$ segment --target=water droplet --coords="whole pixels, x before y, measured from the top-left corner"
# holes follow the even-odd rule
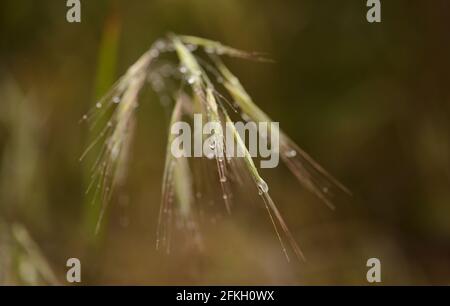
[[[102,105],[99,101],[97,104],[96,102],[96,106],[99,110],[102,106]]]
[[[180,66],[179,69],[179,71],[183,74],[187,73],[188,70],[187,67],[183,66]]]
[[[220,182],[226,182],[227,180],[227,178],[225,177],[221,177],[220,180]]]
[[[286,157],[291,158],[296,156],[297,154],[298,153],[294,150],[291,150],[285,153]]]
[[[258,191],[259,189],[259,194],[262,195],[263,193],[267,193],[269,189],[269,188],[267,184],[263,179],[259,179],[258,184],[257,182]]]
[[[87,120],[88,116],[85,114],[84,116],[83,114],[83,118],[82,116],[83,120]]]
[[[194,84],[197,80],[198,79],[197,76],[192,75],[188,77],[187,81],[190,85]]]
[[[225,193],[223,196],[224,201],[225,200],[229,198],[228,197]]]
[[[114,103],[116,104],[120,102],[120,97],[116,96],[115,97],[114,96],[112,100],[113,102]]]

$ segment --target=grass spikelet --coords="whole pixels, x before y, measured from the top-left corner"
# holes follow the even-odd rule
[[[112,88],[100,101],[96,102],[95,107],[87,114],[83,116],[82,120],[90,122],[92,130],[101,120],[101,119],[111,113],[110,117],[99,134],[80,157],[80,162],[98,143],[102,143],[100,153],[92,168],[92,179],[87,192],[94,188],[93,202],[100,196],[102,206],[96,227],[95,232],[98,233],[105,211],[115,187],[123,181],[126,175],[126,168],[130,145],[135,126],[135,110],[138,106],[138,97],[141,90],[145,83],[147,77],[148,69],[151,63],[160,53],[160,48],[156,42],[137,62],[130,67],[124,76],[122,76]]]
[[[215,90],[213,85],[205,71],[203,70],[194,56],[184,44],[175,36],[173,40],[175,48],[179,56],[182,67],[186,67],[188,75],[188,83],[193,87],[193,92],[202,103],[202,107],[203,111],[210,122],[221,122],[221,118],[219,112],[217,102],[214,94]],[[215,151],[214,155],[216,160],[219,177],[219,182],[222,189],[223,195],[222,197],[225,203],[226,208],[229,213],[231,212],[231,204],[230,200],[231,196],[229,190],[226,173],[226,168],[224,156],[225,154],[225,143],[224,136],[220,129],[215,129],[209,146]]]
[[[215,161],[216,183],[222,194],[222,198],[227,211],[231,212],[233,195],[232,185],[242,186],[246,184],[245,175],[251,178],[261,197],[284,253],[289,261],[289,256],[284,241],[286,239],[297,257],[304,260],[304,256],[277,207],[269,194],[269,187],[260,174],[246,145],[233,124],[228,113],[229,108],[256,123],[272,121],[253,101],[238,79],[224,64],[219,57],[223,55],[248,59],[265,60],[261,54],[247,52],[223,45],[219,42],[197,37],[169,34],[166,39],[157,41],[136,63],[132,65],[111,90],[83,120],[91,121],[94,113],[98,117],[110,115],[110,119],[99,135],[88,148],[82,157],[98,143],[103,142],[101,153],[94,166],[93,181],[102,197],[103,208],[98,224],[100,224],[105,209],[114,188],[123,180],[126,170],[126,161],[129,154],[130,142],[135,125],[135,109],[138,104],[138,97],[147,80],[162,83],[162,88],[168,88],[167,83],[175,81],[179,83],[178,93],[170,92],[175,101],[169,126],[185,117],[192,119],[196,114],[202,114],[211,122],[217,122],[223,129],[213,129],[207,140]],[[185,240],[191,239],[201,249],[200,225],[197,211],[200,204],[193,187],[203,185],[193,173],[200,173],[186,157],[176,157],[172,155],[171,146],[175,136],[169,132],[162,186],[162,195],[157,234],[156,249],[165,248],[168,253],[171,248],[172,228],[176,228],[187,235]],[[332,188],[350,192],[329,174],[300,148],[285,134],[279,129],[281,158],[300,183],[331,207]],[[173,52],[179,60],[177,73],[162,73],[152,64],[159,60],[163,53]],[[236,143],[236,149],[242,153],[243,158],[226,155],[227,151],[225,137],[223,133],[229,126]],[[259,137],[269,143],[268,134],[263,135],[260,131]],[[225,87],[225,93],[221,93],[216,89],[220,86]],[[208,56],[203,56],[199,49],[203,50]],[[213,183],[208,179],[206,185]],[[269,124],[269,128],[277,128]]]
[[[271,221],[283,251],[283,252],[289,262],[289,257],[281,235],[278,229],[278,225],[280,225],[287,237],[296,255],[301,259],[305,260],[303,253],[290,232],[278,209],[269,194],[269,188],[267,184],[260,175],[256,166],[255,165],[251,156],[239,134],[232,124],[232,128],[234,136],[237,142],[238,149],[244,152],[244,158],[245,164],[258,189],[259,194],[263,199]],[[225,114],[228,122],[231,123],[231,119]],[[274,213],[276,219],[272,218]]]
[[[255,52],[250,52],[241,50],[224,45],[219,42],[203,38],[192,36],[184,35],[180,35],[180,40],[184,43],[190,45],[203,47],[206,53],[210,54],[221,55],[226,55],[232,57],[262,61],[269,62],[273,61],[263,56],[263,54]]]
[[[334,206],[330,198],[333,197],[332,190],[336,188],[348,194],[352,194],[345,186],[340,183],[331,175],[327,172],[305,152],[301,149],[281,130],[279,130],[280,140],[280,152],[282,160],[301,183],[312,192],[328,206],[334,210]],[[214,56],[214,62],[224,78],[224,86],[239,106],[244,114],[252,120],[256,122],[272,122],[271,118],[267,115],[257,106],[236,77],[229,70],[218,57]]]
[[[173,134],[169,133],[162,187],[162,198],[159,215],[157,233],[156,250],[165,247],[167,253],[170,253],[171,241],[171,228],[173,225],[175,215],[176,219],[176,225],[179,229],[183,229],[185,233],[194,238],[194,241],[201,249],[202,245],[201,238],[194,210],[192,206],[194,201],[192,175],[188,160],[184,157],[175,158],[171,153],[171,144],[174,138]],[[182,119],[184,104],[188,103],[188,97],[184,94],[180,94],[173,110],[170,125]]]

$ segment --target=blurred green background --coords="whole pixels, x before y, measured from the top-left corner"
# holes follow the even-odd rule
[[[382,23],[370,25],[366,20],[366,1],[304,0],[300,1],[234,0],[82,1],[82,23],[69,24],[66,20],[66,1],[3,0],[0,7],[0,284],[65,284],[66,260],[71,257],[81,258],[83,284],[366,284],[366,260],[375,257],[381,259],[383,284],[450,284],[450,35],[450,3],[444,0],[428,1],[382,1]],[[101,235],[93,235],[92,224],[99,205],[91,205],[84,192],[88,183],[89,161],[80,163],[78,159],[91,140],[87,126],[77,122],[119,76],[158,38],[170,31],[210,38],[241,49],[267,52],[276,63],[271,64],[232,59],[227,62],[255,100],[295,141],[353,191],[353,197],[336,200],[337,209],[334,213],[301,188],[284,166],[263,172],[274,198],[307,257],[307,263],[286,262],[265,211],[242,201],[234,214],[204,226],[205,249],[201,252],[181,243],[170,255],[154,250],[167,132],[167,111],[150,91],[142,96],[127,185],[111,202]]]

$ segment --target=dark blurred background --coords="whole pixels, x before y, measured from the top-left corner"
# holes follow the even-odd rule
[[[428,1],[382,1],[382,23],[370,24],[366,21],[366,1],[303,0],[299,1],[234,0],[82,1],[82,23],[66,22],[66,1],[2,0],[0,9],[0,284],[65,283],[66,260],[71,257],[81,258],[83,284],[366,284],[367,259],[374,257],[381,259],[383,284],[450,284],[450,76],[450,3],[444,0]],[[267,52],[275,62],[269,64],[233,59],[227,62],[255,100],[295,141],[353,191],[353,197],[336,200],[337,210],[333,212],[300,187],[284,166],[264,172],[274,198],[306,255],[307,263],[286,262],[265,211],[261,209],[239,209],[233,214],[205,227],[205,249],[201,252],[181,245],[169,255],[154,250],[167,132],[167,111],[150,91],[142,97],[126,189],[111,202],[101,235],[94,235],[92,228],[99,205],[91,205],[84,192],[89,182],[89,161],[80,163],[79,158],[91,138],[87,126],[78,123],[79,119],[130,65],[167,31],[210,38],[241,49]]]

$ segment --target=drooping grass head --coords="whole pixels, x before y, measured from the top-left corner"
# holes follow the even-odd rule
[[[287,259],[289,254],[284,243],[285,238],[298,258],[304,257],[269,193],[269,186],[262,177],[245,140],[233,123],[231,113],[247,122],[268,124],[270,130],[256,133],[259,140],[271,145],[300,183],[328,205],[333,208],[330,198],[336,190],[348,191],[290,139],[254,102],[238,79],[220,59],[224,56],[265,61],[259,54],[246,52],[226,46],[218,42],[198,37],[170,34],[165,38],[158,40],[127,71],[108,92],[83,119],[95,125],[99,117],[106,116],[108,120],[97,137],[82,156],[97,144],[101,145],[100,154],[93,167],[91,190],[102,200],[103,205],[98,224],[100,223],[107,204],[117,185],[125,179],[129,149],[136,121],[135,113],[141,90],[149,83],[158,94],[171,97],[173,104],[162,184],[162,196],[157,234],[157,247],[170,251],[173,228],[181,229],[198,247],[202,247],[201,231],[199,221],[200,194],[202,186],[214,184],[226,211],[231,212],[233,205],[239,205],[234,199],[233,189],[246,188],[252,183],[265,206]],[[216,122],[219,127],[212,130],[206,141],[211,154],[197,162],[181,154],[175,154],[171,146],[175,137],[171,127],[182,120],[189,122],[201,115],[207,122]],[[202,177],[201,162],[206,163],[214,162],[214,179],[206,184],[201,184]],[[231,136],[235,150],[241,153],[236,155],[230,153],[226,135]],[[276,143],[270,135],[278,135]]]

